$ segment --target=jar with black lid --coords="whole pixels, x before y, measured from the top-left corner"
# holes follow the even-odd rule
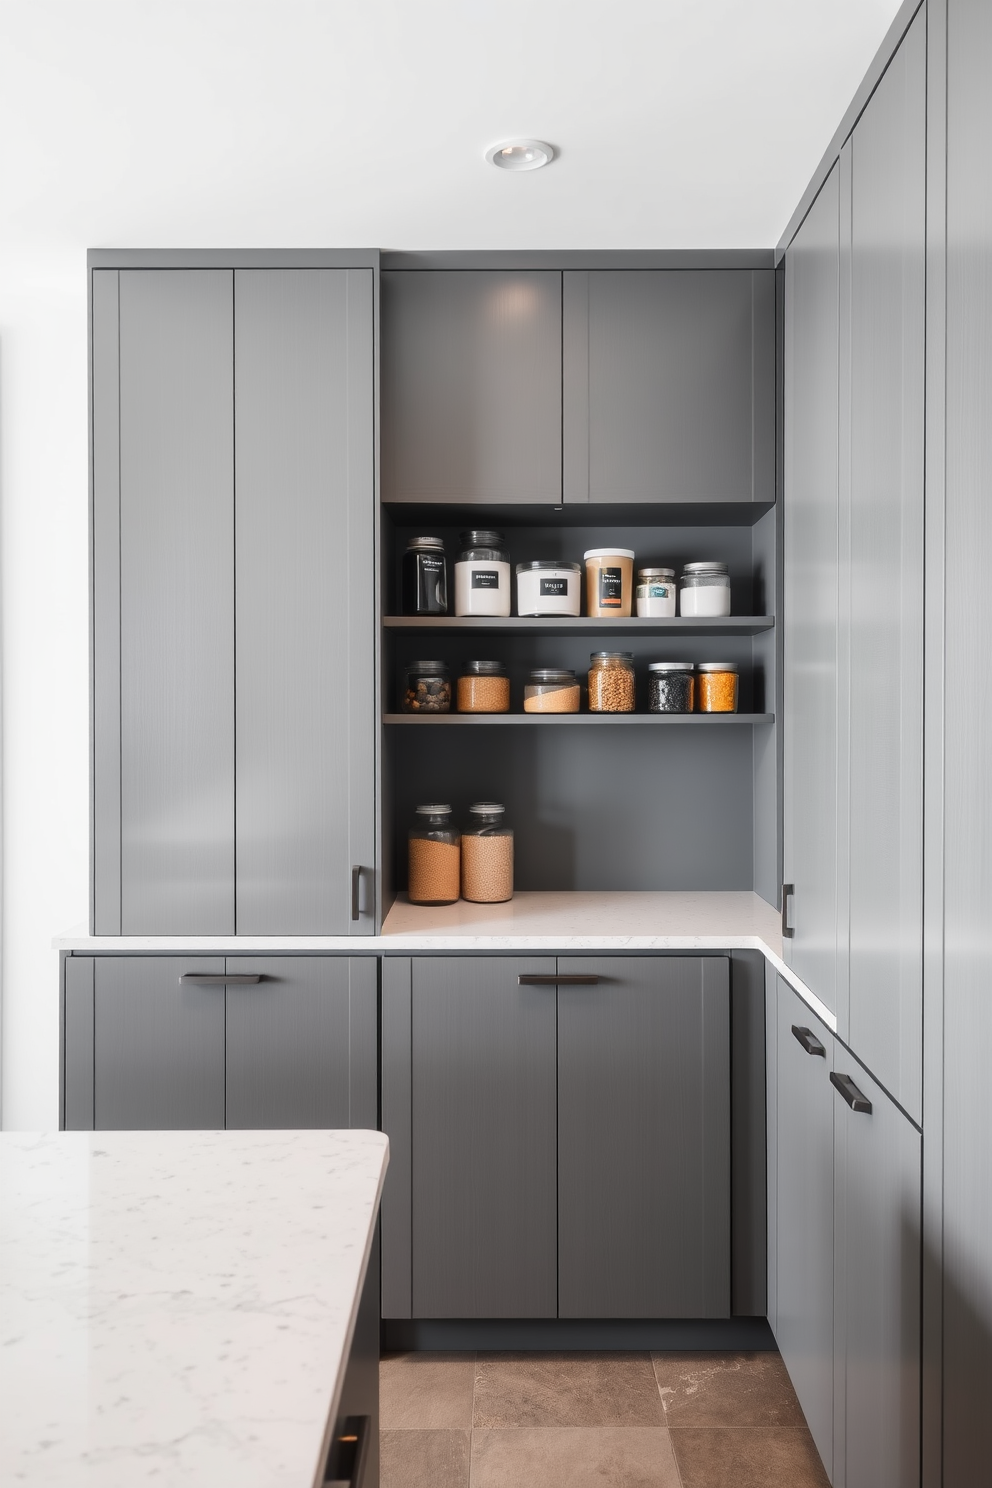
[[[509,617],[511,610],[511,575],[508,551],[504,547],[503,533],[492,530],[469,530],[461,534],[461,548],[455,564],[455,616]]]
[[[461,669],[457,679],[456,697],[458,712],[485,713],[504,713],[510,710],[510,683],[506,668],[502,662],[494,660],[469,660]]]
[[[450,676],[446,663],[438,660],[411,661],[406,668],[406,685],[401,704],[402,711],[409,713],[446,713],[450,711],[452,694]]]
[[[437,537],[419,536],[409,539],[402,563],[402,614],[412,616],[447,615],[446,565],[443,540]]]
[[[686,662],[653,662],[648,665],[648,710],[653,713],[688,713],[693,711],[694,701],[694,664]]]

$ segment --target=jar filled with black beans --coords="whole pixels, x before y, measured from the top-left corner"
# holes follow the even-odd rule
[[[648,708],[651,713],[691,713],[694,705],[694,664],[682,662],[655,662],[648,665]]]
[[[446,713],[450,711],[452,695],[450,675],[445,662],[436,660],[422,660],[409,663],[406,669],[406,684],[401,704],[402,711],[409,713]]]

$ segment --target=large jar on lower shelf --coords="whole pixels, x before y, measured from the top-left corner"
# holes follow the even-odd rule
[[[452,822],[452,807],[446,804],[427,804],[416,807],[416,823],[409,831],[408,854],[408,896],[411,903],[428,906],[439,906],[456,902],[460,894],[461,863],[460,834]]]
[[[508,901],[513,895],[513,830],[504,824],[504,806],[498,803],[480,802],[470,806],[471,825],[461,836],[461,897],[467,901],[481,903],[494,903]]]

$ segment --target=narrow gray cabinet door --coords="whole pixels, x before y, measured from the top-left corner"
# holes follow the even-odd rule
[[[183,982],[184,973],[223,974],[222,957],[133,957],[107,956],[94,959],[94,1125],[96,1129],[224,1129],[224,987]]]
[[[561,503],[561,274],[557,272],[489,271],[402,271],[382,273],[382,497],[389,502]]]
[[[376,1074],[377,1052],[377,967],[375,958],[311,956],[227,958],[226,971],[230,976],[260,975],[259,983],[228,983],[226,994],[226,1125],[230,1128],[375,1128],[377,1124]]]
[[[884,1092],[838,1044],[835,1055],[836,1071],[851,1078],[873,1107],[870,1114],[855,1110],[834,1090],[835,1158],[837,1185],[837,1319],[838,1381],[843,1381],[845,1465],[842,1480],[847,1488],[913,1488],[920,1479],[921,1296],[922,1270],[921,1135]]]
[[[121,933],[126,934],[217,934],[234,932],[234,779],[233,276],[229,271],[187,270],[132,270],[120,272],[120,696],[121,718]]]
[[[66,1130],[92,1130],[94,1123],[94,958],[70,955],[63,959],[63,979],[62,1075],[63,1079],[62,1128]]]
[[[834,1281],[834,1174],[833,1151],[834,1092],[829,1080],[835,1043],[831,1034],[783,980],[778,978],[777,1005],[768,1009],[777,1029],[777,1072],[774,1140],[777,1166],[775,1185],[777,1200],[775,1216],[776,1296],[775,1336],[826,1471],[831,1474],[833,1461]]]
[[[555,976],[555,959],[479,957],[415,958],[412,965],[412,1315],[424,1318],[536,1318],[556,1315],[556,1120],[555,1095],[556,987],[518,985],[521,974]]]
[[[773,501],[775,493],[775,309],[774,270],[566,271],[563,276],[563,437],[565,502],[610,503]]]
[[[267,269],[235,272],[236,500],[236,587],[237,929],[239,934],[370,934],[375,925],[375,703],[373,291],[371,270]],[[352,868],[362,870],[357,919],[353,920]]]
[[[926,13],[918,14],[856,126],[852,142],[851,279],[850,704],[850,864],[849,1023],[838,1031],[916,1120],[922,1119],[922,1018],[924,367],[926,189]]]
[[[785,942],[787,962],[833,1012],[837,1009],[843,981],[838,885],[838,711],[840,682],[838,672],[839,494],[838,482],[839,360],[839,172],[835,165],[786,255],[785,353],[784,624],[784,877],[796,887],[793,908],[795,938]]]
[[[597,976],[596,985],[561,983],[558,993],[558,1148],[559,1316],[576,1318],[726,1317],[730,1312],[730,1072],[729,961],[725,958],[673,957],[582,957],[558,959],[558,977]]]

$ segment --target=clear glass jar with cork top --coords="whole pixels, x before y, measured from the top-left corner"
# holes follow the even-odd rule
[[[452,822],[452,807],[447,804],[425,804],[416,807],[416,821],[408,835],[408,897],[411,904],[438,906],[456,902],[460,894],[461,864],[461,834]]]
[[[479,903],[496,903],[508,901],[513,896],[513,830],[505,825],[505,808],[501,803],[479,802],[469,808],[471,824],[461,836],[461,897],[467,901]]]
[[[633,712],[635,707],[635,682],[633,653],[600,651],[591,654],[588,678],[589,712]]]

